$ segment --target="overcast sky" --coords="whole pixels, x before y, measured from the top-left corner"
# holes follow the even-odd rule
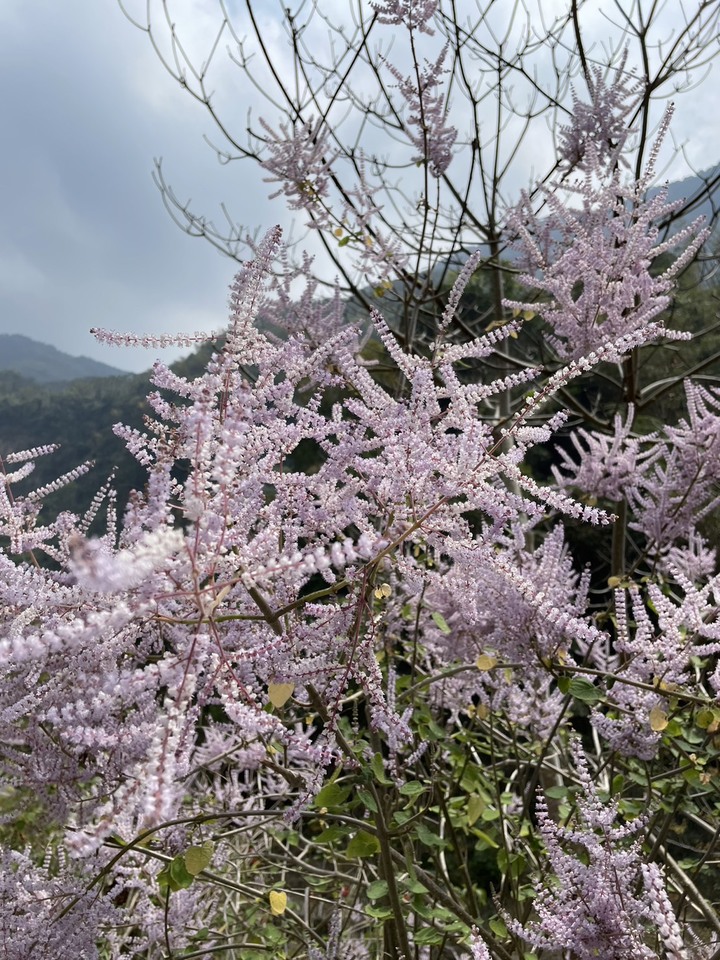
[[[70,0],[30,3],[26,0],[0,0],[0,101],[2,217],[0,221],[0,333],[22,333],[73,354],[84,354],[125,369],[141,370],[151,366],[155,352],[115,350],[96,344],[88,332],[91,326],[151,333],[216,329],[226,320],[227,289],[234,273],[233,263],[200,240],[186,237],[171,220],[152,181],[153,158],[162,156],[169,180],[182,200],[192,199],[196,208],[215,216],[223,199],[247,227],[264,229],[287,218],[279,202],[266,199],[272,188],[249,163],[223,169],[201,138],[213,132],[208,119],[161,68],[145,37],[128,23],[113,0]],[[720,130],[716,72],[678,113],[675,138],[687,142],[693,160],[701,169],[720,161]],[[187,0],[185,4],[201,22],[216,0]]]

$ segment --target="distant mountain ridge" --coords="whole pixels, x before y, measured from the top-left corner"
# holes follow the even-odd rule
[[[59,383],[80,379],[119,376],[129,376],[128,372],[84,356],[72,356],[52,346],[39,342],[20,334],[0,334],[0,375],[5,371],[11,371],[27,379],[40,383]]]

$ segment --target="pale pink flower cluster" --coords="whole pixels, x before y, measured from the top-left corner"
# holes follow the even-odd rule
[[[294,127],[281,123],[279,135],[262,117],[260,123],[268,135],[266,146],[268,155],[260,164],[270,175],[265,182],[278,182],[282,185],[270,198],[285,194],[290,209],[312,209],[326,198],[332,175],[332,164],[338,153],[332,146],[330,132],[324,124],[316,126],[313,118]]]
[[[447,122],[445,95],[437,90],[448,48],[447,43],[441,51],[435,63],[427,65],[425,69],[419,71],[419,83],[416,77],[404,77],[397,68],[388,62],[387,68],[397,82],[397,87],[411,110],[408,122],[418,130],[409,137],[419,152],[415,162],[428,161],[431,174],[435,177],[440,177],[445,173],[452,159],[452,148],[457,137],[457,129]]]
[[[384,2],[372,2],[371,5],[375,11],[380,23],[391,25],[403,25],[410,31],[416,30],[430,35],[434,32],[428,25],[436,13],[439,0],[384,0]]]
[[[631,528],[643,534],[649,552],[667,570],[668,564],[683,567],[701,577],[714,571],[715,550],[707,544],[697,527],[720,503],[717,487],[720,482],[720,391],[685,380],[687,414],[678,424],[665,426],[662,430],[640,436],[633,434],[634,407],[630,404],[624,424],[616,416],[612,435],[581,428],[572,435],[573,454],[564,448],[559,451],[561,464],[553,469],[556,484],[565,489],[578,489],[593,496],[616,502],[626,500],[632,509]]]
[[[625,71],[628,53],[626,47],[619,62],[612,72],[612,81],[608,83],[609,70],[604,72],[598,67],[592,68],[587,80],[590,103],[583,103],[574,89],[572,93],[573,109],[570,123],[560,128],[559,156],[570,169],[591,169],[599,163],[609,166],[622,159],[622,150],[630,133],[628,120],[637,102],[642,87],[641,82]]]
[[[658,955],[645,941],[656,926],[665,957],[681,960],[685,955],[679,930],[658,869],[642,862],[640,834],[647,824],[642,816],[627,824],[620,822],[617,801],[603,802],[600,798],[586,759],[580,747],[576,745],[574,755],[581,791],[577,800],[577,815],[572,826],[559,826],[551,820],[545,800],[540,796],[537,805],[537,816],[554,882],[540,885],[532,907],[537,918],[523,927],[517,920],[506,917],[507,926],[532,945],[534,949],[569,952],[578,960],[630,960],[657,960]]]
[[[506,301],[509,308],[534,311],[549,325],[548,342],[562,360],[589,356],[603,341],[614,340],[631,333],[641,333],[644,343],[659,338],[689,339],[689,334],[667,329],[660,316],[669,304],[676,279],[708,237],[701,217],[669,239],[661,239],[660,225],[683,201],[669,202],[665,187],[647,199],[655,177],[654,165],[662,138],[666,134],[672,112],[668,110],[645,173],[639,181],[625,182],[618,168],[608,168],[596,151],[582,181],[544,186],[540,189],[546,208],[541,219],[535,213],[527,193],[508,217],[508,228],[515,237],[520,257],[527,271],[520,280],[539,294],[537,302]],[[662,254],[674,254],[675,260],[661,273],[656,275],[652,266]]]

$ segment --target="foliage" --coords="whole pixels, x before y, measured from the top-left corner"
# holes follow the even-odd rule
[[[644,358],[667,337],[674,286],[707,237],[701,222],[685,226],[671,243],[660,228],[681,210],[650,189],[656,152],[642,136],[650,79],[588,64],[576,3],[549,34],[558,53],[570,26],[589,97],[576,93],[559,135],[556,175],[505,218],[527,270],[506,286],[498,245],[508,240],[490,216],[482,247],[444,264],[423,231],[451,229],[451,212],[425,199],[417,231],[400,244],[356,156],[360,184],[334,206],[334,160],[349,157],[329,125],[267,124],[266,173],[284,198],[322,231],[343,222],[345,273],[371,274],[374,301],[396,305],[358,324],[359,301],[321,297],[307,259],[294,264],[276,227],[260,241],[232,284],[228,333],[186,374],[155,364],[145,423],[114,428],[146,475],[120,518],[112,482],[85,509],[45,516],[42,503],[86,469],[32,487],[33,465],[55,455],[52,442],[5,456],[0,500],[1,730],[6,852],[0,871],[0,925],[19,957],[336,957],[615,958],[710,958],[717,952],[720,924],[715,905],[720,753],[720,576],[706,524],[716,511],[720,461],[720,389],[708,382],[684,381],[685,413],[649,428],[642,415]],[[378,3],[359,29],[365,51],[370,30],[392,29],[409,42],[412,69],[389,68],[404,106],[394,117],[427,184],[448,176],[461,143],[449,110],[449,80],[461,69],[471,33],[431,1]],[[685,69],[702,59],[708,21],[704,5],[686,23]],[[580,567],[568,546],[568,529],[596,532],[591,557],[608,575]],[[435,32],[442,51],[422,61],[415,45]],[[97,330],[98,337],[117,344],[140,338]],[[292,32],[298,64],[308,51]],[[496,50],[499,84],[507,62]]]

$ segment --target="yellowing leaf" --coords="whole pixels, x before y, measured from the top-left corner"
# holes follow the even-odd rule
[[[295,683],[269,683],[268,688],[269,700],[274,707],[279,708],[283,706],[290,698],[295,690]]]
[[[477,658],[476,663],[477,668],[482,672],[486,672],[492,670],[497,664],[497,659],[490,654],[484,653]]]
[[[661,707],[657,705],[650,710],[649,718],[651,729],[656,732],[660,732],[666,728],[668,724],[668,717],[666,713]]]
[[[473,793],[468,799],[467,810],[467,822],[468,826],[472,826],[476,822],[485,806],[485,804],[481,797]]]
[[[196,876],[210,865],[214,850],[214,843],[209,839],[199,846],[195,845],[188,848],[184,855],[184,862],[189,875]]]
[[[279,916],[285,912],[287,905],[287,894],[284,892],[274,890],[269,892],[269,902],[272,915]]]

